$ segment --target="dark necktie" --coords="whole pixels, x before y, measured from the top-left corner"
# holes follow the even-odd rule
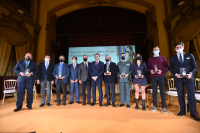
[[[87,63],[85,63],[86,71],[87,69]]]
[[[180,59],[179,60],[182,67],[182,57],[180,53]]]
[[[96,68],[97,68],[98,62],[95,63]]]

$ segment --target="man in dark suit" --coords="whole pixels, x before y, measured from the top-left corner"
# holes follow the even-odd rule
[[[174,78],[175,83],[177,90],[180,108],[180,113],[179,111],[178,116],[181,116],[186,115],[185,105],[185,101],[184,86],[185,85],[187,91],[189,106],[191,114],[190,116],[195,119],[195,120],[200,121],[200,120],[197,115],[196,108],[195,89],[194,80],[194,76],[196,69],[197,71],[197,66],[194,58],[192,54],[190,53],[185,53],[183,52],[184,46],[185,45],[181,42],[175,44],[175,50],[178,53],[170,58],[169,68],[172,74],[175,75]],[[186,70],[187,77],[183,77],[181,74],[181,68],[187,69]]]
[[[73,62],[69,67],[70,76],[69,74],[70,80],[70,103],[68,104],[73,104],[74,102],[74,88],[76,92],[76,103],[80,104],[79,99],[79,90],[78,75],[78,70],[79,64],[77,64],[77,57],[73,56],[75,57],[72,57],[72,62]]]
[[[18,62],[14,69],[14,72],[18,75],[17,82],[17,99],[16,104],[17,108],[13,111],[15,112],[20,110],[21,108],[22,110],[23,99],[24,93],[26,88],[28,96],[27,97],[27,106],[30,111],[32,109],[33,97],[33,87],[35,82],[35,78],[34,75],[38,73],[39,70],[38,69],[37,63],[33,61],[31,61],[32,57],[32,54],[30,53],[26,53],[25,58],[25,60],[22,60]],[[29,74],[28,72],[29,70]]]
[[[55,77],[55,81],[57,93],[57,106],[60,106],[61,102],[60,97],[61,86],[62,87],[63,95],[63,106],[67,105],[66,104],[67,91],[67,87],[69,72],[68,64],[63,62],[65,61],[65,57],[62,55],[59,56],[60,63],[56,64],[53,71],[53,76]]]
[[[91,90],[90,73],[89,69],[90,71],[90,65],[91,63],[86,60],[88,60],[88,56],[87,55],[83,55],[83,58],[84,62],[83,62],[79,65],[78,74],[79,83],[82,85],[82,93],[83,101],[83,105],[86,105],[86,95],[85,90],[86,92],[86,85],[87,87],[87,98],[88,104],[92,104],[90,103],[91,101]]]
[[[103,77],[104,69],[104,63],[98,60],[100,60],[100,54],[95,54],[95,61],[91,63],[90,69],[91,81],[92,87],[92,91],[93,103],[90,105],[93,106],[96,104],[96,85],[98,86],[99,94],[99,104],[101,108],[102,104],[103,97],[102,86]]]
[[[42,99],[40,107],[43,107],[45,104],[45,88],[47,88],[47,100],[46,102],[47,106],[51,106],[50,102],[51,98],[51,84],[54,84],[54,78],[52,73],[54,69],[54,64],[50,63],[50,55],[45,55],[45,62],[41,62],[39,65],[39,72],[36,76],[37,80],[37,84],[40,84],[41,88],[40,88],[41,90],[40,91]]]
[[[112,106],[115,107],[116,107],[115,102],[115,76],[118,72],[118,69],[116,63],[112,62],[111,61],[111,57],[108,55],[105,56],[106,64],[104,66],[104,81],[106,90],[107,104],[104,106],[108,106],[111,105],[110,102],[110,92],[111,90],[112,102]]]

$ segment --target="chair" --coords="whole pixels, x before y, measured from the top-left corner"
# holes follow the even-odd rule
[[[147,101],[147,105],[148,103],[148,101],[150,94],[152,97],[153,89],[147,89],[147,97],[146,95]],[[160,94],[159,85],[157,88],[157,93],[158,97],[157,95],[158,101],[158,106],[159,104],[159,100]],[[146,88],[152,85],[150,84],[149,83],[146,87]]]
[[[4,89],[3,93],[4,93],[2,104],[4,104],[5,95],[9,93],[13,93],[14,94],[14,98],[16,102],[17,95],[16,84],[17,84],[16,80],[11,79],[9,80],[4,80]]]
[[[33,87],[33,92],[35,96],[35,101],[36,99],[37,91],[37,87],[35,86],[36,80]],[[26,100],[27,90],[25,88],[25,102]]]
[[[168,100],[169,98],[169,105],[172,99],[173,100],[178,100],[178,95],[177,90],[174,83],[174,78],[170,78],[169,77],[168,82],[169,91],[166,92],[167,96],[169,96]]]
[[[194,82],[195,80],[195,92],[200,93],[200,78],[195,78]]]

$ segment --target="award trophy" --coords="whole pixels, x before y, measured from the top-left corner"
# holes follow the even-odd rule
[[[154,72],[154,73],[158,73],[158,70],[157,65],[154,65],[154,69],[155,67]]]
[[[188,77],[188,75],[186,73],[186,68],[180,68],[180,74],[181,76],[179,77]]]
[[[141,70],[137,70],[137,77],[140,78],[142,77],[141,72]]]
[[[61,78],[62,74],[62,72],[59,72],[59,76],[57,77]]]
[[[125,72],[122,72],[121,76],[122,74],[122,76],[120,77],[125,78]]]
[[[110,68],[108,67],[105,74],[110,74]]]
[[[30,70],[31,69],[25,69],[25,71],[23,75],[25,76],[29,76]]]

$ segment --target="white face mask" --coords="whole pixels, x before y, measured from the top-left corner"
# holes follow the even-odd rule
[[[73,63],[76,63],[76,60],[72,60]]]
[[[49,62],[49,59],[47,58],[45,58],[45,62]]]
[[[177,49],[176,52],[179,53],[183,53],[183,48],[179,48],[181,49]]]

